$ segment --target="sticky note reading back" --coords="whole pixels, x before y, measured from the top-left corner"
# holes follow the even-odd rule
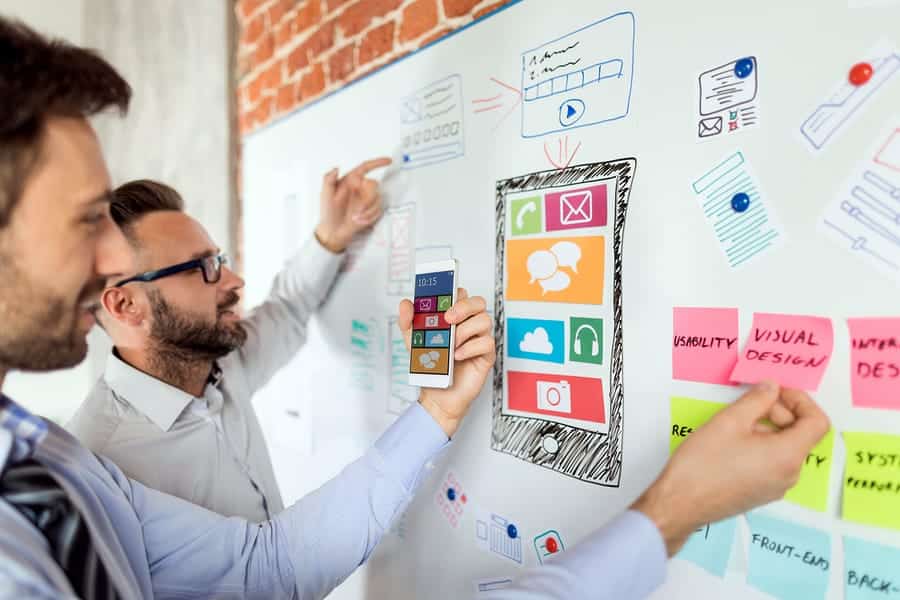
[[[750,541],[749,562],[747,582],[754,587],[781,600],[811,600],[824,599],[828,587],[831,551],[831,543],[829,533],[755,513],[748,513],[746,517],[750,528]]]
[[[731,375],[731,380],[742,383],[756,383],[765,379],[773,379],[783,386],[811,391],[817,390],[828,364],[833,348],[833,333],[831,321],[822,317],[761,313],[755,313],[752,328],[747,342]]]
[[[727,406],[727,404],[700,400],[684,397],[671,397],[670,402],[671,419],[670,446],[670,454],[674,452],[694,430],[707,422],[717,413]]]
[[[853,405],[857,407],[883,409],[900,410],[900,318],[857,318],[848,320],[851,340],[851,388]]]
[[[734,308],[710,308],[674,307],[673,315],[672,379],[729,385],[731,373],[737,361],[738,351],[738,310]]]
[[[845,571],[844,578],[845,600],[856,600],[895,599],[900,598],[900,548],[890,547],[847,536],[844,536],[844,559]]]
[[[844,475],[842,516],[845,520],[900,530],[900,436],[883,434],[856,432],[843,433],[847,454],[846,470]]]
[[[736,519],[732,518],[719,522],[705,525],[693,533],[675,557],[694,563],[715,576],[724,577],[730,558],[736,530]]]
[[[830,477],[833,457],[834,433],[831,429],[821,441],[810,451],[802,468],[798,483],[786,493],[784,499],[793,503],[821,512],[825,512],[827,507]]]

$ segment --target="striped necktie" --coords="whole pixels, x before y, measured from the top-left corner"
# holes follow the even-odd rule
[[[41,531],[48,542],[52,556],[65,573],[75,593],[84,600],[111,600],[119,598],[92,543],[90,533],[80,513],[70,501],[66,493],[51,475],[46,467],[31,459],[7,467],[0,480],[0,495]]]

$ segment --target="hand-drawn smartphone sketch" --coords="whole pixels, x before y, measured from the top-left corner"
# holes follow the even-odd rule
[[[452,75],[416,91],[401,102],[401,124],[404,131],[402,149],[402,168],[411,169],[447,161],[464,155],[464,111],[462,87],[462,78],[458,75]]]
[[[521,136],[527,138],[617,120],[626,117],[630,109],[634,62],[635,18],[632,12],[620,12],[522,53],[522,85],[523,103]]]
[[[529,174],[499,181],[496,187],[496,244],[495,335],[497,354],[494,378],[492,449],[593,484],[617,487],[621,477],[623,426],[622,258],[626,212],[636,164],[634,157]],[[508,348],[507,328],[523,319],[559,320],[565,322],[568,354],[560,363],[532,360],[534,352],[551,352],[552,335],[534,337],[534,328],[525,328],[533,334],[526,348],[534,351],[526,357]],[[537,204],[545,214],[527,236],[514,220],[522,198],[542,198]],[[566,239],[551,238],[556,226],[565,227]]]

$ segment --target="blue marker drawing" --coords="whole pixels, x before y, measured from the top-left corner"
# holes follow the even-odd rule
[[[635,32],[635,15],[631,12],[620,12],[522,53],[522,137],[528,138],[621,119],[629,114],[633,77]]]
[[[825,212],[822,223],[824,233],[858,256],[900,282],[900,175],[873,159],[862,162]]]
[[[562,364],[565,362],[565,323],[561,321],[509,317],[507,321],[507,347],[509,357]]]
[[[801,125],[800,134],[813,151],[822,150],[835,134],[855,116],[866,101],[889,80],[900,71],[900,55],[891,47],[883,43],[876,48],[870,51],[868,55],[874,57],[866,61],[873,66],[873,74],[869,81],[859,86],[851,84],[845,76],[829,98],[817,106]]]
[[[691,562],[718,577],[724,577],[730,558],[735,537],[737,520],[732,518],[723,521],[704,525],[692,534],[682,549],[675,557]]]
[[[900,563],[900,548],[887,546],[852,537],[846,536],[842,539],[844,543],[844,582],[845,600],[860,600],[895,599],[900,598],[900,575],[897,570]]]
[[[697,139],[707,139],[739,132],[758,123],[759,117],[759,101],[758,66],[756,57],[749,56],[726,63],[701,73],[698,78],[699,99],[697,117]]]
[[[756,513],[750,513],[746,515],[750,530],[749,560],[747,582],[754,587],[781,600],[824,600],[828,587],[831,556],[831,535],[826,532]]]
[[[464,155],[464,132],[462,78],[458,75],[452,75],[422,88],[401,101],[400,110],[400,120],[403,127],[402,158],[401,168],[411,169],[447,161]]]
[[[476,517],[475,528],[475,534],[476,542],[482,549],[507,558],[521,565],[523,561],[522,546],[522,539],[515,530],[515,535],[511,535],[510,525],[515,529],[515,525],[503,517],[493,513],[483,513]]]
[[[751,172],[742,152],[738,150],[692,183],[693,190],[700,198],[702,210],[717,239],[729,265],[734,268],[746,265],[779,242],[782,236],[781,229],[765,204],[762,193],[755,177]],[[742,211],[743,201],[736,207],[731,203],[737,193],[746,195],[747,208]]]
[[[404,339],[399,330],[396,317],[389,317],[387,325],[388,329],[388,350],[387,354],[389,363],[388,375],[389,379],[387,412],[399,415],[418,400],[419,387],[409,385],[409,372],[410,354]]]

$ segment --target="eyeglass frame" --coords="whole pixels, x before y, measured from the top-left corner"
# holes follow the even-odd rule
[[[112,287],[119,288],[129,283],[137,281],[146,283],[187,271],[197,268],[200,268],[205,284],[211,284],[218,283],[221,279],[221,275],[222,267],[228,264],[228,256],[224,252],[216,255],[203,257],[195,259],[160,269],[142,273],[119,282]],[[211,260],[215,261],[215,265],[214,272],[217,274],[214,280],[209,279],[204,263]]]

